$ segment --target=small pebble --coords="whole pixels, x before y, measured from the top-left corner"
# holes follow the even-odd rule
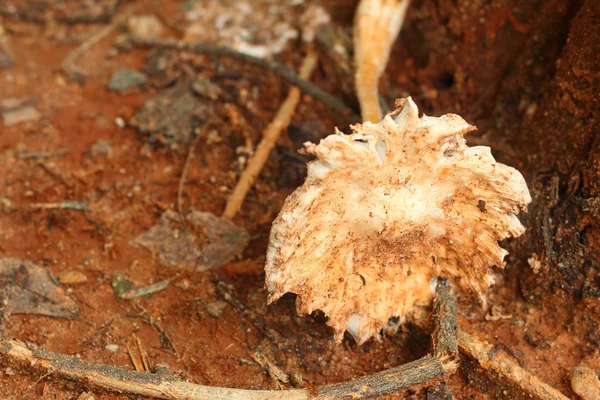
[[[4,111],[2,111],[2,115],[5,127],[7,127],[19,124],[25,122],[33,121],[38,119],[42,116],[34,107],[30,105],[25,104],[17,108]]]
[[[113,74],[107,86],[108,90],[122,93],[135,88],[139,88],[144,89],[147,85],[147,79],[146,75],[138,71],[132,69],[126,68],[118,68]]]
[[[224,311],[228,304],[224,301],[215,301],[210,303],[205,306],[205,311],[212,317],[217,318],[222,316],[224,312]]]
[[[82,272],[74,270],[69,270],[67,271],[63,271],[56,274],[56,278],[60,284],[76,284],[83,283],[87,281],[87,277]]]
[[[570,376],[571,386],[574,392],[584,400],[596,400],[600,399],[600,381],[596,372],[590,368],[582,366],[574,367],[570,372]]]
[[[117,352],[119,349],[119,345],[115,344],[107,344],[105,347],[105,349],[111,352]]]
[[[159,18],[154,15],[140,15],[138,16],[134,16],[129,18],[127,22],[128,29],[132,35],[140,37],[146,39],[152,39],[157,38],[161,36],[164,30],[163,24]]]

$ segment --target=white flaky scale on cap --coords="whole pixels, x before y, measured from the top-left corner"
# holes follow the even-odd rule
[[[493,281],[491,266],[503,266],[507,252],[497,244],[500,240],[521,235],[525,229],[516,216],[531,200],[524,178],[517,170],[495,161],[487,146],[468,147],[462,135],[474,129],[458,115],[448,114],[441,117],[419,117],[415,103],[408,97],[397,102],[397,109],[377,124],[367,122],[353,126],[353,135],[345,135],[339,132],[324,139],[318,145],[305,143],[306,151],[317,158],[309,164],[307,180],[286,201],[272,228],[265,269],[270,303],[288,292],[297,294],[297,311],[302,314],[309,314],[316,310],[324,311],[339,343],[347,329],[360,345],[379,333],[391,317],[405,318],[417,307],[430,305],[433,296],[432,279],[438,276],[447,277],[459,287],[472,290],[482,296]]]

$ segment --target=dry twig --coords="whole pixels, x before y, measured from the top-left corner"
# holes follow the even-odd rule
[[[163,290],[167,288],[172,279],[167,279],[162,281],[146,286],[135,289],[130,290],[124,293],[119,297],[122,299],[129,300],[140,297],[146,296]]]
[[[283,400],[287,399],[292,400],[309,399],[307,390],[258,391],[202,386],[187,382],[175,380],[152,374],[126,370],[110,366],[83,361],[77,358],[51,352],[38,348],[30,347],[19,341],[0,339],[0,353],[13,361],[17,361],[48,373],[55,374],[73,380],[86,383],[113,391],[148,396],[159,399],[192,400],[222,400],[226,399],[237,400],[259,400],[264,399]]]
[[[439,357],[450,356],[454,357],[457,353],[457,305],[456,297],[451,288],[448,280],[444,278],[438,278],[436,293],[436,297],[434,301],[434,305],[435,311],[434,316],[436,324],[436,328],[433,335],[434,355]]]
[[[70,152],[66,149],[62,149],[54,152],[35,152],[23,151],[18,154],[18,158],[24,160],[32,159],[33,160],[41,160],[49,158],[55,158],[62,157]]]
[[[118,392],[149,396],[160,399],[186,400],[259,400],[263,399],[278,400],[306,400],[310,399],[327,400],[342,398],[347,396],[363,399],[375,397],[446,375],[452,369],[435,357],[427,356],[408,364],[349,382],[322,386],[317,389],[317,394],[313,396],[307,389],[265,391],[261,390],[247,390],[204,386],[147,373],[121,369],[116,367],[83,361],[77,358],[51,352],[38,348],[28,346],[20,341],[0,339],[0,353],[12,361],[17,361],[48,373]]]
[[[302,78],[297,74],[285,66],[273,60],[267,60],[242,53],[226,47],[207,44],[191,44],[179,41],[171,40],[160,40],[146,39],[132,36],[128,39],[133,45],[141,47],[155,47],[193,52],[199,54],[210,55],[229,58],[239,60],[255,66],[269,70],[291,85],[298,87],[301,91],[324,103],[333,110],[352,122],[356,122],[360,119],[344,102]]]
[[[14,362],[19,362],[39,370],[48,375],[58,375],[70,379],[118,392],[143,395],[161,399],[182,400],[260,400],[264,399],[277,400],[329,400],[343,398],[365,399],[380,396],[447,375],[455,370],[456,364],[452,358],[445,355],[441,357],[428,356],[404,365],[347,382],[317,387],[315,392],[304,389],[265,391],[261,390],[248,390],[203,386],[158,375],[121,369],[116,367],[83,361],[77,358],[47,351],[43,349],[28,345],[16,340],[8,340],[0,338],[0,356]],[[441,307],[437,310],[450,310],[450,313],[442,312],[436,317],[441,324],[440,330],[444,330],[456,320],[456,315],[450,308]],[[454,331],[450,330],[434,335],[434,339],[445,336],[447,345],[451,348],[456,339]],[[443,284],[437,294],[444,296],[439,302],[445,302],[444,298],[453,299],[454,293],[450,290],[443,291]],[[443,346],[435,344],[438,349]]]
[[[193,140],[190,146],[189,150],[182,172],[178,187],[177,194],[177,201],[178,211],[183,227],[187,230],[185,219],[183,213],[182,199],[185,182],[187,173],[193,157],[194,152],[201,137],[198,133]]]
[[[72,51],[68,55],[62,63],[62,69],[68,77],[80,83],[82,83],[86,76],[85,72],[78,67],[75,62],[92,47],[97,43],[106,37],[112,32],[138,9],[136,7],[132,7],[127,11],[114,18],[110,23],[93,34]]]
[[[454,362],[443,362],[438,357],[426,356],[422,358],[404,365],[351,381],[338,384],[326,385],[318,388],[316,399],[323,400],[330,400],[346,398],[357,399],[365,399],[377,397],[419,384],[435,378],[439,378],[453,372],[456,366]]]
[[[240,209],[248,191],[254,183],[256,178],[262,169],[270,153],[281,133],[289,124],[293,114],[300,99],[300,88],[294,87],[290,89],[286,99],[279,109],[275,117],[266,129],[262,139],[255,153],[250,159],[246,168],[241,175],[239,180],[228,200],[223,216],[227,218],[232,219]],[[304,59],[300,71],[300,77],[305,80],[309,78],[316,66],[318,57],[315,52],[309,52]]]
[[[513,359],[502,352],[493,352],[494,346],[480,340],[461,330],[458,334],[458,345],[460,349],[473,358],[478,361],[482,368],[493,371],[503,376],[515,384],[527,393],[541,400],[568,400],[568,398],[558,391],[530,373],[516,363]]]
[[[134,367],[137,372],[143,372],[144,370],[143,366],[139,358],[136,357],[133,353],[133,352],[128,344],[127,347],[127,351],[130,359]]]
[[[87,201],[64,200],[66,201],[61,201],[53,203],[33,203],[28,206],[35,209],[64,209],[82,211],[92,211]]]

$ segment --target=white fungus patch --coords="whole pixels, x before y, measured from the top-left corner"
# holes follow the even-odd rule
[[[420,306],[428,306],[433,298],[432,279],[438,276],[447,277],[459,287],[474,291],[482,298],[493,281],[492,266],[503,266],[506,253],[498,244],[500,240],[521,235],[525,230],[516,216],[532,200],[525,182],[518,170],[496,162],[486,146],[468,147],[462,135],[474,128],[457,115],[449,114],[439,117],[418,117],[418,110],[411,98],[398,101],[396,109],[377,124],[368,122],[353,126],[354,135],[345,135],[338,132],[322,140],[318,145],[306,143],[306,151],[318,158],[309,165],[307,180],[286,201],[272,228],[265,269],[270,303],[288,292],[297,293],[297,311],[306,315],[318,309],[324,311],[339,343],[347,329],[359,344],[378,334],[392,316],[402,320]]]

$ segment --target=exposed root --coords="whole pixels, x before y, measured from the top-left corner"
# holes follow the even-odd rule
[[[460,349],[473,358],[478,361],[482,368],[493,371],[501,375],[529,394],[541,400],[568,400],[568,398],[558,391],[527,371],[516,363],[513,359],[502,352],[497,353],[493,351],[494,346],[478,339],[463,331],[458,332],[458,345]]]
[[[428,355],[416,361],[347,382],[320,386],[313,390],[302,389],[282,390],[249,390],[214,387],[195,384],[160,375],[122,369],[112,366],[83,361],[78,358],[51,352],[18,341],[0,338],[0,358],[4,358],[8,363],[18,363],[36,369],[46,376],[56,375],[88,385],[122,393],[142,395],[160,399],[181,400],[260,400],[264,399],[277,400],[330,400],[342,398],[364,399],[377,397],[448,375],[455,371],[456,363],[452,355],[434,356]],[[436,319],[440,324],[434,339],[443,338],[445,345],[434,343],[436,349],[455,347],[456,339],[455,330],[445,328],[451,326],[456,319],[455,308],[438,307]],[[455,302],[455,295],[448,286],[440,285],[438,292],[442,304],[448,299]]]
[[[304,400],[309,398],[307,390],[258,391],[204,386],[182,381],[175,380],[152,374],[121,369],[116,367],[83,361],[77,358],[51,352],[38,348],[30,347],[19,341],[0,339],[0,354],[12,361],[16,361],[28,365],[45,373],[49,373],[87,384],[118,392],[148,396],[160,399],[183,400],[222,400],[226,399],[237,400],[260,400],[264,399],[283,400]]]

